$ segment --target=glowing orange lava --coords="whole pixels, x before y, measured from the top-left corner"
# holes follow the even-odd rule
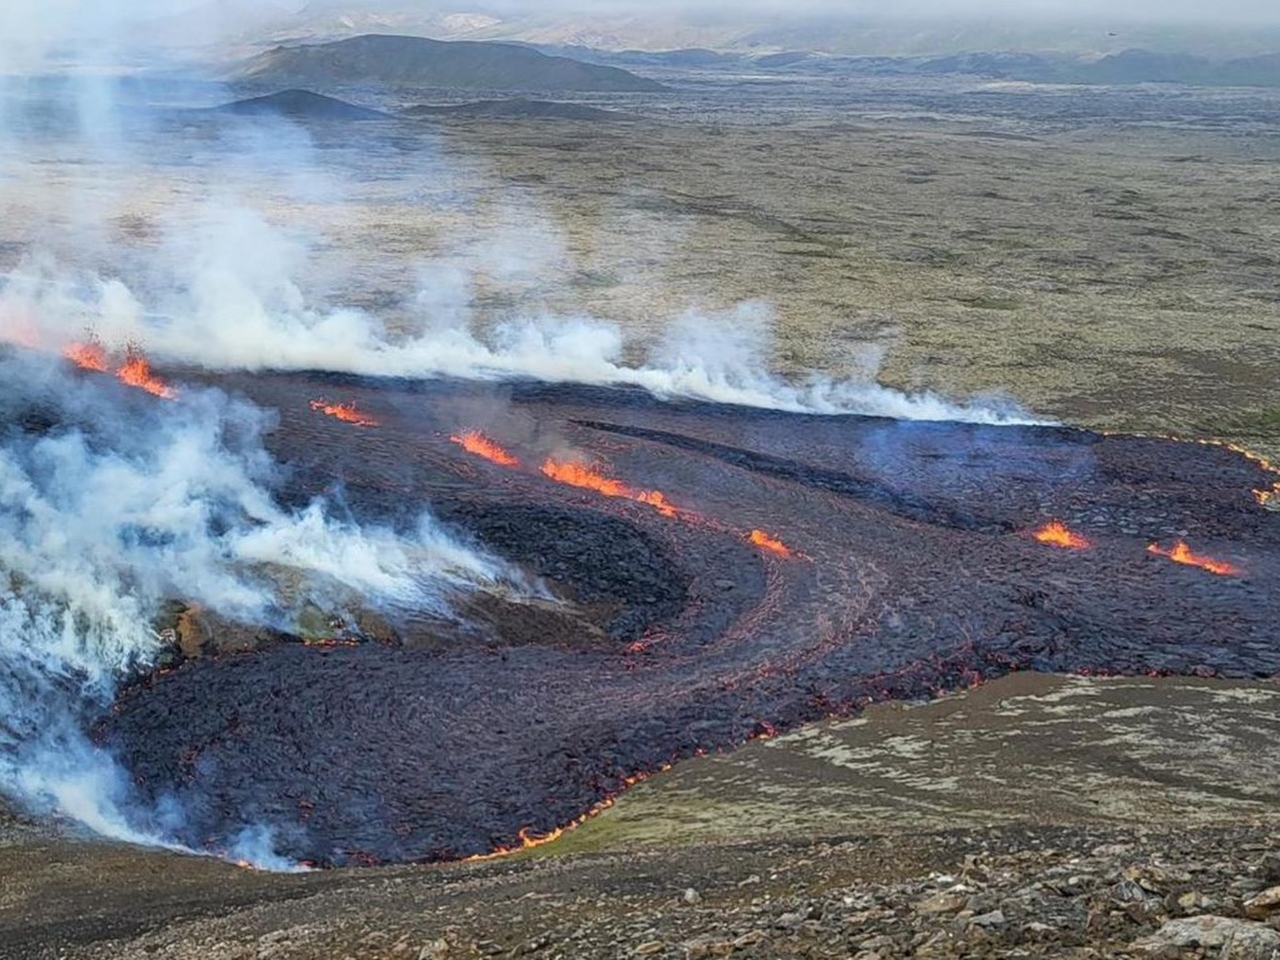
[[[676,517],[679,512],[659,491],[636,491],[623,482],[606,477],[581,464],[570,462],[559,462],[548,458],[541,467],[541,472],[549,478],[568,485],[593,490],[605,496],[630,499],[651,506],[666,517]]]
[[[496,464],[507,467],[519,467],[520,460],[477,431],[467,431],[460,434],[450,436],[450,441],[460,445],[468,452],[482,457]]]
[[[1086,549],[1092,546],[1089,540],[1066,527],[1061,521],[1053,520],[1037,530],[1031,535],[1040,543],[1066,549]]]
[[[1230,563],[1213,559],[1202,555],[1195,554],[1183,540],[1178,540],[1172,549],[1167,550],[1154,543],[1148,546],[1148,552],[1165,557],[1178,563],[1195,566],[1218,575],[1238,575],[1241,571]]]
[[[340,420],[357,426],[370,427],[379,426],[379,421],[375,418],[358,410],[353,403],[331,403],[324,399],[310,400],[310,408]]]
[[[137,347],[131,346],[127,349],[124,362],[116,372],[116,377],[126,384],[146,391],[156,396],[167,399],[173,399],[177,396],[175,391],[154,374],[144,354]]]
[[[753,529],[750,533],[748,538],[751,543],[763,549],[784,557],[792,557],[792,551],[783,543],[779,540],[758,529]]]
[[[1197,440],[1201,445],[1219,446],[1229,450],[1243,457],[1271,474],[1280,475],[1280,468],[1265,458],[1240,445],[1220,440]],[[1259,505],[1272,509],[1280,506],[1280,479],[1273,481],[1271,488],[1261,489],[1255,489],[1251,492]]]
[[[486,861],[550,843],[615,805],[616,799],[615,795],[610,795],[598,802],[587,811],[566,824],[543,834],[536,834],[528,827],[521,828],[517,833],[518,844],[498,847],[490,853],[474,855],[466,858],[461,862],[475,862]],[[649,778],[654,773],[640,772],[622,779],[623,789],[628,788]],[[670,769],[671,764],[665,763],[659,766],[655,773],[665,772]]]
[[[1241,445],[1226,440],[1197,438],[1190,439],[1170,434],[1157,434],[1158,437],[1179,442],[1186,442],[1223,448],[1239,455],[1269,473],[1280,476],[1280,467],[1270,461],[1266,458]],[[1269,509],[1280,509],[1280,479],[1276,479],[1269,488],[1252,490],[1252,495],[1259,505]],[[1107,432],[1106,436],[1115,436],[1120,434]]]
[[[101,343],[95,339],[90,339],[84,342],[75,342],[66,346],[63,351],[63,356],[76,366],[82,369],[103,372],[107,372],[108,364],[106,352]]]

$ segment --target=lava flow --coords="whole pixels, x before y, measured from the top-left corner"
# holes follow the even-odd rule
[[[581,464],[572,462],[560,462],[547,458],[540,469],[542,474],[558,482],[577,487],[593,490],[607,497],[630,499],[651,506],[664,516],[673,518],[679,515],[678,509],[669,502],[660,491],[636,491],[621,481],[609,478]]]
[[[364,427],[374,427],[379,425],[379,421],[375,418],[358,410],[354,403],[332,403],[322,398],[309,401],[310,408],[347,423]]]
[[[499,465],[507,467],[518,467],[521,461],[478,431],[466,431],[449,437],[450,441],[461,446],[468,452],[484,458]]]
[[[1033,538],[1041,543],[1064,549],[1087,549],[1093,545],[1085,537],[1072,531],[1062,521],[1054,520],[1041,527],[1032,534]]]
[[[1229,576],[1239,575],[1241,571],[1232,564],[1194,553],[1185,541],[1179,539],[1171,549],[1165,549],[1154,543],[1150,544],[1147,549],[1150,553],[1167,558],[1178,563],[1197,567],[1218,575]]]
[[[751,543],[777,555],[785,557],[793,556],[792,551],[781,541],[758,529],[753,529],[750,533],[748,538]]]
[[[462,859],[544,844],[625,789],[624,776],[864,708],[867,702],[928,697],[1013,671],[1214,674],[1236,678],[1280,676],[1280,513],[1256,508],[1248,493],[1277,479],[1256,462],[1221,448],[1044,426],[1012,427],[792,414],[699,402],[668,403],[633,389],[530,382],[362,380],[359,397],[373,409],[415,410],[389,431],[359,430],[310,410],[298,399],[335,390],[332,376],[303,373],[192,373],[277,412],[282,426],[263,440],[281,464],[279,498],[304,504],[339,487],[353,524],[400,524],[428,509],[461,549],[478,550],[504,575],[494,586],[445,582],[422,603],[353,598],[347,614],[377,641],[322,646],[216,635],[179,669],[137,677],[89,731],[124,764],[140,803],[182,810],[172,840],[196,848],[265,823],[277,855],[324,866]],[[1195,530],[1205,546],[1248,573],[1238,578],[1176,572],[1157,560],[1136,564],[1151,540],[1133,531]],[[599,464],[546,463],[460,426],[480,415],[496,437],[536,436],[607,456],[624,477],[663,478],[663,494],[630,486]],[[1062,539],[1095,541],[1085,555],[1041,549],[1032,532],[1052,518],[1079,518]],[[474,463],[495,448],[522,465]],[[783,542],[794,557],[815,562],[783,561],[767,544]]]

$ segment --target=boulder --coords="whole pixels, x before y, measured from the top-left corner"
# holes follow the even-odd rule
[[[1222,956],[1229,956],[1234,960],[1276,960],[1280,955],[1280,933],[1261,923],[1211,915],[1203,915],[1194,917],[1169,920],[1154,933],[1133,942],[1129,949],[1137,955],[1158,958],[1177,958],[1194,949],[1218,950]]]

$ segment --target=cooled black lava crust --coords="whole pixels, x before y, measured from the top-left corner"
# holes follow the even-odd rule
[[[640,771],[882,698],[920,696],[1016,669],[1272,676],[1280,670],[1280,514],[1261,509],[1251,492],[1274,481],[1261,467],[1222,447],[1049,428],[913,423],[870,418],[801,416],[696,403],[662,403],[636,391],[520,384],[372,381],[303,374],[220,377],[219,384],[280,412],[269,446],[288,470],[281,498],[303,500],[328,490],[359,516],[388,520],[428,507],[459,532],[614,611],[606,642],[581,648],[551,634],[534,644],[470,643],[411,650],[373,644],[318,650],[288,645],[253,654],[201,661],[127,690],[100,728],[151,800],[173,794],[185,812],[183,840],[217,849],[250,823],[272,826],[280,853],[325,864],[449,859],[484,853],[572,821]],[[645,505],[555,483],[537,472],[543,456],[567,451],[597,458],[609,475],[663,494],[694,517],[670,518]],[[1150,554],[1147,544],[1178,539],[1240,568],[1238,576],[1219,576]],[[525,460],[522,470],[500,467],[462,451],[448,436],[475,427]],[[1092,550],[1060,550],[1037,543],[1027,532],[1055,516],[1094,541]],[[308,400],[321,395],[355,403],[383,421],[378,428],[354,427],[310,410]],[[753,528],[781,538],[797,555],[779,557],[746,541]]]

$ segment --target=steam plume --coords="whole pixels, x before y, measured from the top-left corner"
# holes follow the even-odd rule
[[[163,403],[130,392],[103,378],[77,378],[48,358],[12,349],[0,362],[0,411],[9,425],[0,442],[0,536],[5,544],[0,570],[7,587],[0,595],[0,790],[39,811],[66,816],[117,839],[163,843],[179,809],[139,809],[113,761],[81,733],[110,700],[121,675],[152,662],[160,647],[153,625],[163,600],[191,600],[236,620],[289,628],[303,604],[327,605],[354,592],[371,603],[443,609],[442,588],[495,580],[504,574],[500,564],[451,542],[425,513],[410,532],[361,528],[329,518],[322,502],[293,513],[280,507],[268,492],[274,469],[259,444],[269,420],[261,411],[211,390],[185,391],[181,403]],[[260,834],[240,838],[241,853],[255,845],[271,864]],[[281,576],[290,581],[287,593],[278,589]]]

